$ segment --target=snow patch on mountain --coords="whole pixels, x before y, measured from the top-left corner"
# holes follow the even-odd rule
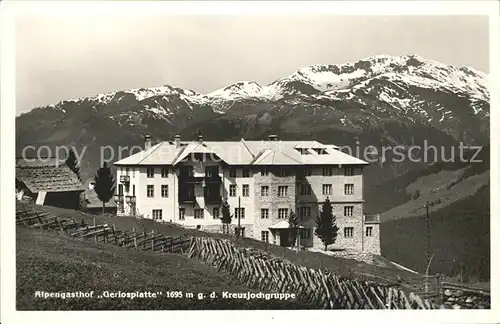
[[[213,99],[218,99],[229,100],[245,98],[252,97],[259,97],[262,87],[257,83],[253,81],[241,81],[232,84],[228,86],[221,89],[216,90],[204,96]]]

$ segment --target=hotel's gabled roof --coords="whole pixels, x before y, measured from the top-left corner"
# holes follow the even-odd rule
[[[174,142],[167,141],[159,143],[145,150],[113,163],[118,166],[151,165],[175,165],[179,163],[191,154],[199,153],[212,154],[214,158],[221,160],[229,165],[336,165],[367,165],[367,162],[342,152],[334,145],[325,145],[315,141],[246,141],[242,139],[241,141],[227,141],[181,142],[178,148]]]

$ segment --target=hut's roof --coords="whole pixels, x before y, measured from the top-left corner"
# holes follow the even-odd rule
[[[83,185],[74,172],[61,162],[54,159],[42,160],[38,160],[16,159],[16,180],[23,183],[32,193],[37,193],[41,191],[50,192],[83,191],[84,191]]]

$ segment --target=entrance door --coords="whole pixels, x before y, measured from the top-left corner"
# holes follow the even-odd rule
[[[280,246],[284,246],[285,247],[289,246],[290,235],[289,231],[286,230],[282,231],[284,230],[280,231]]]

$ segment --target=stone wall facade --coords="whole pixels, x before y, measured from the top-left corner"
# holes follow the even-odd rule
[[[289,215],[292,211],[296,212],[295,208],[296,202],[296,187],[295,176],[291,176],[281,177],[269,171],[268,175],[263,175],[259,172],[254,175],[255,182],[254,189],[254,226],[255,224],[254,239],[261,240],[263,236],[263,232],[267,232],[269,243],[280,244],[280,240],[279,231],[269,229],[269,227],[284,220],[279,218],[279,209],[287,209]],[[287,195],[283,197],[278,197],[278,191],[280,186],[287,186]],[[268,196],[263,196],[261,191],[263,186],[269,186]],[[262,218],[262,209],[268,209],[268,218]]]
[[[325,175],[324,166],[310,167],[306,176],[298,176],[298,169],[290,167],[287,175],[280,174],[280,168],[269,168],[268,173],[262,172],[263,168],[252,168],[248,166],[237,167],[236,177],[231,175],[227,166],[219,164],[219,174],[222,179],[221,196],[228,201],[233,216],[238,203],[245,211],[245,216],[240,225],[245,228],[245,236],[260,240],[267,236],[269,243],[281,245],[283,236],[279,233],[284,233],[287,229],[277,230],[270,228],[286,219],[279,218],[279,209],[288,209],[288,216],[292,211],[298,216],[299,224],[303,227],[299,240],[301,246],[323,248],[323,243],[314,233],[316,225],[316,217],[320,213],[323,203],[327,198],[332,202],[333,212],[336,217],[336,224],[339,228],[336,241],[330,248],[337,249],[353,249],[380,255],[379,223],[374,222],[364,224],[362,167],[355,167],[353,173],[346,175],[342,166],[330,166],[331,171]],[[214,216],[214,210],[221,207],[215,204],[205,204],[202,192],[198,193],[195,204],[180,204],[178,200],[178,178],[174,169],[168,167],[168,175],[162,177],[161,166],[154,166],[154,177],[147,177],[147,166],[137,168],[119,168],[116,176],[129,175],[130,181],[123,189],[123,195],[137,195],[135,217],[152,218],[153,210],[162,210],[162,221],[171,221],[190,228],[222,233],[222,225],[220,219]],[[132,206],[124,201],[124,210],[118,208],[117,215],[134,216]],[[287,186],[287,193],[284,197],[278,196],[279,186]],[[154,197],[147,197],[147,185],[154,185]],[[168,197],[161,197],[161,185],[168,185]],[[203,209],[203,218],[194,217],[194,208]],[[301,207],[309,207],[310,213],[301,218]],[[262,186],[269,186],[268,196],[263,196],[261,192]],[[301,185],[310,185],[310,191],[306,193],[299,189]],[[236,186],[236,195],[229,196],[230,185]],[[345,192],[345,185],[353,185],[353,191],[349,194]],[[233,235],[237,220],[233,218],[231,226],[231,232]],[[262,218],[262,209],[268,209],[268,217]],[[249,175],[244,177],[242,171],[244,167],[249,169]],[[184,219],[180,219],[179,211],[181,207],[185,213]],[[345,207],[352,207],[352,214],[345,214]],[[245,186],[249,186],[249,194],[242,195]],[[215,165],[215,162],[208,162],[204,165]],[[330,190],[325,191],[324,186],[330,186]]]

